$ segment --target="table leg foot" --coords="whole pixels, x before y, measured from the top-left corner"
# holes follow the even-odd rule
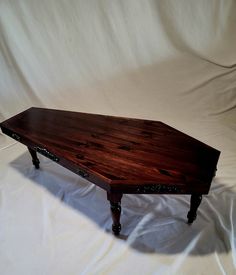
[[[122,194],[118,193],[107,193],[107,197],[110,202],[110,206],[112,217],[113,223],[112,228],[112,232],[113,230],[114,235],[118,236],[121,230],[120,218],[121,212],[121,202]]]
[[[28,149],[30,153],[32,158],[32,162],[36,169],[39,169],[39,166],[40,162],[37,156],[37,155],[36,151],[32,149],[29,147],[28,148]]]
[[[197,210],[202,200],[202,195],[198,194],[193,194],[191,195],[190,206],[190,211],[189,211],[187,216],[188,220],[188,224],[192,224],[195,219],[196,219],[197,215]]]
[[[116,203],[110,202],[110,204],[112,216],[113,221],[112,230],[114,234],[115,235],[119,235],[119,234],[121,230],[120,218],[121,212],[121,208],[120,203]]]

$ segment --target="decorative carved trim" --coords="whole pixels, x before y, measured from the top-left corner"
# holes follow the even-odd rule
[[[181,189],[180,189],[176,186],[170,186],[158,184],[151,184],[153,185],[149,185],[139,186],[137,188],[137,193],[181,193]]]
[[[17,134],[6,128],[5,127],[1,127],[3,132],[4,133],[9,136],[18,141],[22,140],[21,139],[21,137]]]
[[[81,177],[85,178],[89,177],[89,174],[85,171],[80,169],[79,168],[78,173]]]
[[[21,139],[20,136],[14,133],[13,134],[12,132],[11,137],[18,141],[22,140]]]
[[[47,150],[46,148],[37,147],[33,148],[39,153],[45,156],[46,157],[47,157],[52,160],[56,162],[59,162],[59,158],[55,155]]]

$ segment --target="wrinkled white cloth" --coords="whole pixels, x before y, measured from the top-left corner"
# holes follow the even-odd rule
[[[213,181],[209,195],[205,196],[199,208],[197,220],[190,227],[186,223],[186,216],[189,209],[189,196],[161,195],[125,195],[122,199],[121,238],[114,238],[110,230],[112,221],[105,191],[40,155],[41,169],[35,170],[25,147],[0,133],[0,273],[5,274],[184,274],[234,274],[236,270],[236,210],[235,206],[236,192],[236,45],[235,19],[236,1],[150,1],[133,0],[123,1],[74,1],[52,0],[32,1],[2,0],[0,4],[0,117],[1,121],[31,106],[35,106],[158,120],[162,121],[216,148],[221,151],[217,174]]]

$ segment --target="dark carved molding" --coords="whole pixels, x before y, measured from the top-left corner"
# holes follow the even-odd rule
[[[79,175],[84,178],[90,177],[89,176],[89,175],[86,171],[79,169],[78,171],[78,175]]]
[[[52,153],[47,150],[46,148],[37,147],[33,148],[39,153],[52,160],[56,162],[59,162],[59,157],[58,157]]]
[[[1,127],[4,134],[5,133],[7,135],[20,142],[21,141],[21,137],[17,134],[8,129],[4,127]]]
[[[181,189],[176,186],[170,186],[172,185],[166,186],[168,185],[154,184],[153,184],[151,185],[137,186],[137,193],[181,193]]]

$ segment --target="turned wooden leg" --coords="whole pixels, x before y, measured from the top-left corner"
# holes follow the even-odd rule
[[[197,215],[197,210],[202,200],[202,195],[198,194],[193,194],[191,195],[190,206],[190,211],[189,211],[187,216],[188,220],[188,224],[192,224],[195,219],[196,219]]]
[[[38,158],[37,159],[37,154],[35,150],[34,150],[29,147],[28,148],[28,149],[30,153],[32,158],[32,162],[36,169],[39,169],[39,164],[40,162]]]
[[[110,206],[112,217],[113,223],[112,228],[112,232],[113,230],[114,235],[119,235],[119,234],[121,230],[120,218],[121,212],[121,202],[122,194],[120,193],[109,193],[108,191],[107,196],[107,197],[110,202]]]

